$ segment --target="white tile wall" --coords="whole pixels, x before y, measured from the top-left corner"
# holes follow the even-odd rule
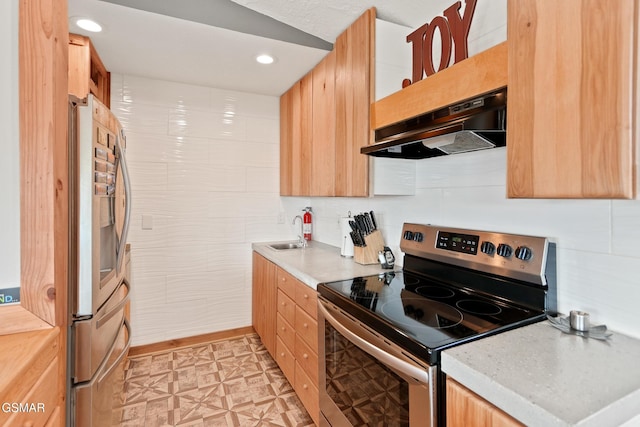
[[[132,306],[133,346],[251,325],[251,241],[295,238],[291,224],[278,224],[278,216],[283,209],[279,195],[279,102],[276,98],[121,75],[112,74],[112,109],[121,121],[127,133],[127,155],[133,185],[132,222],[129,240],[132,244]],[[142,215],[151,215],[154,228],[142,230]]]

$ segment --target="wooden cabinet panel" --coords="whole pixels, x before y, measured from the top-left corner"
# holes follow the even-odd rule
[[[252,278],[252,324],[256,332],[271,355],[274,356],[276,348],[276,323],[277,301],[277,285],[276,266],[265,258],[253,251]]]
[[[317,355],[318,349],[318,328],[317,321],[314,319],[299,306],[296,308],[295,329],[297,334]]]
[[[317,353],[313,351],[311,347],[305,343],[301,336],[297,333],[295,347],[295,358],[297,363],[299,363],[311,380],[311,381],[316,387],[318,384],[318,358]]]
[[[360,153],[360,147],[370,144],[371,139],[370,120],[370,105],[373,98],[373,59],[375,16],[375,8],[371,8],[362,15],[337,38],[334,47],[336,55],[335,88],[336,116],[336,196],[367,196],[369,188],[369,157]]]
[[[292,155],[294,139],[293,101],[296,84],[280,97],[280,195],[285,196],[292,196]]]
[[[277,312],[291,325],[295,325],[295,315],[296,307],[295,302],[280,290],[278,290],[277,297]]]
[[[335,125],[336,114],[335,109],[335,51],[331,51],[312,71],[313,90],[312,95],[313,104],[312,111],[312,160],[310,196],[335,196],[335,166],[336,162]]]
[[[275,358],[278,365],[281,369],[292,386],[295,385],[295,358],[293,354],[289,348],[284,344],[280,337],[276,337],[276,354]]]
[[[636,26],[636,0],[592,1],[508,0],[508,46],[509,104],[507,121],[508,197],[573,198],[632,198],[635,194],[634,130],[637,125],[637,64],[638,34]]]
[[[451,378],[447,377],[446,382],[446,405],[447,427],[466,427],[470,426],[479,427],[518,427],[524,425],[519,422],[463,386]]]
[[[313,420],[318,425],[320,425],[319,420],[320,415],[319,404],[319,393],[317,383],[313,383],[300,364],[296,363],[295,372],[295,382],[294,387],[297,394]]]
[[[56,357],[44,371],[41,375],[38,380],[28,392],[22,400],[16,401],[11,403],[25,404],[34,405],[29,407],[30,411],[20,412],[13,412],[2,426],[44,426],[53,414],[57,404],[57,389],[51,385],[57,383],[58,372],[59,368],[58,360]]]
[[[285,293],[289,297],[294,300],[296,299],[296,284],[298,280],[286,271],[278,267],[278,272],[277,270],[278,278],[278,288]]]
[[[42,426],[53,416],[56,409],[63,411],[65,389],[64,372],[65,364],[61,363],[60,348],[64,347],[60,328],[56,327],[45,330],[20,333],[1,336],[0,369],[0,401],[12,404],[34,404],[36,412],[22,412],[0,411],[0,426],[12,427],[18,425],[27,425]]]
[[[310,73],[294,84],[280,99],[280,110],[281,118],[280,123],[281,135],[280,158],[280,195],[296,196],[303,195],[309,195],[310,189],[312,145],[311,141],[312,99],[312,77]]]
[[[309,314],[313,320],[317,320],[317,292],[313,289],[303,283],[298,281],[295,291],[296,291],[295,298],[297,305],[302,308],[305,312]]]
[[[277,335],[289,349],[295,349],[296,332],[295,328],[288,322],[284,318],[279,312],[277,315]]]

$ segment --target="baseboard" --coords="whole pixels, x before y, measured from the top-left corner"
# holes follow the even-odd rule
[[[174,339],[166,341],[138,346],[129,348],[128,357],[134,357],[154,353],[170,351],[175,349],[203,344],[209,342],[232,338],[244,335],[256,333],[252,326],[245,327],[217,332],[190,337]]]

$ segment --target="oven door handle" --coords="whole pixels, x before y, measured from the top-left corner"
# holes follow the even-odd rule
[[[350,330],[337,320],[324,305],[321,301],[318,306],[327,321],[339,332],[346,338],[364,351],[377,359],[382,363],[402,374],[415,380],[415,382],[429,386],[430,382],[429,374],[425,369],[411,364],[385,351],[364,339]]]

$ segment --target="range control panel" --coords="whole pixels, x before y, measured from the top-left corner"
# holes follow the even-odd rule
[[[444,262],[508,277],[512,277],[544,284],[544,273],[550,246],[555,250],[555,245],[549,242],[548,238],[495,232],[460,229],[420,224],[404,223],[400,247],[405,253],[419,257]]]

